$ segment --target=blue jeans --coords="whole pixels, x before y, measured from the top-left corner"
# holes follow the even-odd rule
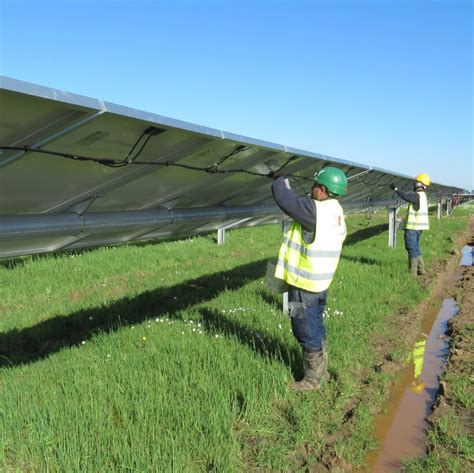
[[[291,322],[293,334],[302,347],[308,351],[317,351],[321,349],[323,340],[325,340],[326,332],[323,320],[323,312],[326,304],[328,292],[327,290],[317,293],[308,292],[302,289],[290,286],[289,291],[289,305]]]
[[[419,245],[421,237],[422,231],[420,230],[414,230],[406,229],[404,235],[405,247],[408,253],[410,259],[415,258],[421,256],[420,245]]]

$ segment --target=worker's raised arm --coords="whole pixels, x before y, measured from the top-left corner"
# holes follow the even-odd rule
[[[290,217],[302,225],[303,228],[309,232],[313,232],[315,228],[316,214],[316,206],[313,200],[309,196],[301,197],[294,193],[287,183],[288,182],[283,176],[279,176],[272,182],[272,193],[275,201],[282,211]]]
[[[413,204],[413,206],[414,210],[418,211],[419,209],[420,201],[419,194],[416,192],[406,192],[399,189],[394,185],[390,185],[390,187],[393,191],[397,193],[398,196],[407,202]]]

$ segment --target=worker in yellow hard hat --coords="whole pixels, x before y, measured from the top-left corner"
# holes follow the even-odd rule
[[[408,253],[409,259],[409,270],[412,275],[422,275],[426,273],[423,259],[420,248],[420,240],[423,231],[429,230],[428,207],[428,200],[426,191],[431,183],[430,177],[426,173],[421,173],[415,179],[413,192],[405,192],[401,190],[395,185],[391,183],[390,188],[395,191],[398,195],[409,204],[405,224],[405,247]]]

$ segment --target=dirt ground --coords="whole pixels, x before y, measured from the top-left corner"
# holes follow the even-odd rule
[[[400,343],[402,339],[408,346],[412,346],[420,332],[421,322],[429,312],[438,311],[444,299],[454,297],[459,308],[459,314],[451,320],[450,329],[447,335],[451,337],[450,353],[445,371],[441,381],[440,390],[432,414],[428,420],[430,428],[436,429],[437,419],[446,415],[450,408],[461,418],[464,425],[473,432],[473,421],[472,412],[451,400],[449,383],[446,379],[448,374],[455,377],[457,373],[469,373],[472,391],[474,376],[473,369],[472,336],[474,313],[474,266],[460,268],[461,249],[467,244],[474,244],[474,218],[471,218],[468,230],[455,241],[455,250],[447,257],[432,262],[426,276],[420,276],[420,283],[426,288],[430,288],[430,297],[412,309],[402,308],[398,316],[391,319],[389,332],[395,334],[392,339],[374,334],[373,343],[379,358],[376,369],[397,374],[404,367],[389,355]],[[318,459],[318,463],[303,471],[314,473],[326,472],[365,471],[369,470],[358,470],[340,460],[333,450],[330,440],[323,453]],[[434,448],[447,448],[443,455],[450,456],[456,455],[456,451],[449,451],[449,446],[427,444],[426,448],[427,452],[434,452]],[[352,431],[350,415],[348,420],[344,425],[344,429],[337,434],[349,438]],[[370,404],[370,389],[365,394],[368,398],[364,400],[364,393],[360,402]]]
[[[457,400],[449,380],[458,377],[467,375],[469,381],[467,389],[472,401],[474,397],[474,358],[472,334],[474,326],[474,266],[466,266],[461,268],[461,273],[455,285],[454,295],[459,309],[459,314],[450,321],[448,334],[451,338],[450,351],[446,368],[441,380],[440,393],[435,404],[433,412],[428,420],[431,430],[435,432],[441,432],[440,420],[454,414],[461,421],[457,427],[461,433],[474,439],[474,416],[471,408],[460,404]],[[456,442],[443,442],[441,433],[441,441],[427,446],[428,452],[436,457],[441,464],[449,457],[458,455]],[[473,458],[462,460],[464,471],[472,471]],[[474,237],[471,224],[471,235],[469,243],[474,252]]]

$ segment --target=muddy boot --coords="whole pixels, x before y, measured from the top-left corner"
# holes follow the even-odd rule
[[[418,266],[418,262],[417,258],[410,258],[409,263],[409,271],[411,275],[416,276],[417,276]]]
[[[328,373],[327,369],[328,365],[328,356],[326,348],[326,343],[324,340],[322,343],[322,354],[321,373],[321,379],[324,379],[328,377]]]
[[[290,388],[294,391],[319,391],[321,386],[321,382],[326,373],[327,365],[327,353],[325,357],[325,351],[323,347],[321,350],[315,351],[310,351],[304,350],[303,361],[304,373],[304,377],[301,381],[293,383]]]
[[[421,275],[425,275],[426,273],[423,257],[421,255],[416,258],[417,262],[417,266],[418,274]]]

